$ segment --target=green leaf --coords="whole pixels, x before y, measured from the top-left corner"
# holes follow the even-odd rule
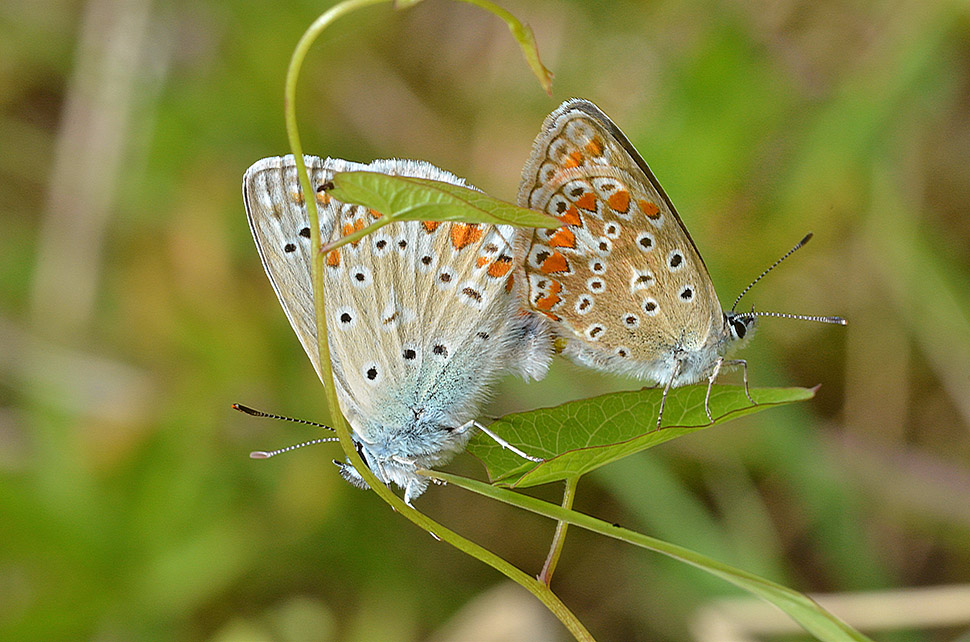
[[[555,407],[508,415],[491,424],[488,428],[528,454],[545,459],[539,464],[521,458],[479,432],[471,441],[467,450],[480,459],[486,467],[490,481],[506,487],[528,487],[582,475],[608,463],[683,435],[692,433],[729,420],[779,405],[812,398],[815,390],[803,388],[771,388],[751,389],[751,396],[758,404],[753,406],[740,386],[714,386],[711,391],[710,408],[715,420],[713,424],[708,420],[704,408],[707,383],[670,390],[668,395],[662,429],[655,428],[662,392],[660,388],[614,393],[568,403]]]
[[[660,553],[712,574],[777,606],[807,631],[823,642],[871,642],[870,638],[857,631],[826,610],[806,595],[746,571],[733,567],[691,550],[604,521],[524,494],[503,489],[474,480],[433,470],[429,475],[448,483],[529,511],[649,550]],[[811,395],[814,391],[803,389],[768,389],[761,392],[806,392]]]
[[[470,223],[505,224],[526,227],[555,228],[563,224],[553,217],[537,211],[519,207],[492,197],[482,192],[448,183],[426,179],[391,175],[365,171],[334,173],[333,182],[335,187],[327,192],[334,198],[342,202],[369,207],[395,221],[458,221]]]

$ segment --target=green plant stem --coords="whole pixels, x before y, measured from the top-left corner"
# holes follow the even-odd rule
[[[320,248],[320,254],[325,256],[331,251],[349,243],[353,243],[385,226],[395,221],[386,216],[363,228],[362,229],[342,237]]]
[[[824,642],[873,642],[869,639],[824,609],[804,594],[753,574],[727,565],[688,549],[647,536],[604,521],[539,499],[474,480],[438,471],[420,471],[430,477],[531,512],[666,555],[712,574],[760,597],[780,608],[808,631]]]
[[[558,520],[550,549],[542,569],[537,579],[548,587],[551,583],[551,579],[559,560],[563,548],[568,526],[567,522]],[[570,510],[572,507],[579,479],[579,475],[566,479],[563,497],[561,504],[563,509]]]
[[[438,538],[491,566],[531,592],[556,616],[577,640],[595,642],[588,630],[548,587],[490,551],[462,537],[409,506],[378,479],[357,453],[346,421],[341,412],[332,373],[325,310],[325,293],[323,285],[324,254],[321,250],[321,243],[318,211],[306,168],[295,115],[295,92],[300,69],[310,47],[323,30],[338,18],[354,10],[388,0],[345,0],[321,15],[303,34],[292,55],[286,78],[284,106],[288,138],[295,160],[309,218],[313,251],[312,274],[320,368],[328,405],[332,412],[333,426],[345,454],[350,462],[374,492],[400,514]]]

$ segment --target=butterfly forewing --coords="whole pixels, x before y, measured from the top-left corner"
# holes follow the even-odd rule
[[[512,292],[514,227],[428,222],[393,222],[360,240],[329,252],[324,260],[324,286],[334,372],[343,405],[357,432],[367,441],[419,419],[427,423],[454,428],[473,418],[477,407],[493,381],[508,370],[539,377],[544,372],[548,351],[534,322],[521,314]],[[266,271],[293,327],[319,374],[310,268],[310,238],[304,202],[291,157],[261,160],[248,171],[243,184],[248,216]],[[305,158],[319,209],[322,243],[336,240],[378,220],[382,214],[364,207],[340,203],[320,189],[336,171],[374,171],[426,178],[463,185],[464,181],[425,162],[388,160],[365,165],[334,159]]]
[[[656,371],[656,361],[669,358],[675,345],[690,349],[707,344],[722,325],[722,314],[707,269],[675,210],[640,156],[611,121],[589,101],[573,100],[565,103],[546,119],[525,169],[517,203],[556,216],[565,225],[557,230],[536,230],[522,252],[529,305],[552,319],[560,335],[566,337],[579,360],[593,366],[647,376]]]
[[[310,275],[311,257],[309,224],[302,191],[292,157],[273,157],[260,160],[248,169],[243,179],[243,198],[249,224],[265,271],[290,323],[318,373],[320,372],[318,359],[312,285]],[[322,237],[329,238],[334,222],[334,206],[321,190],[317,203]],[[320,158],[305,156],[306,163],[311,185],[318,186],[326,182],[332,174]]]

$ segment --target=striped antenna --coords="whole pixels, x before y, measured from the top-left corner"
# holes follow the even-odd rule
[[[812,321],[842,325],[847,325],[847,321],[843,318],[835,316],[824,316],[802,315],[774,312],[753,312],[739,313],[734,315],[734,318],[749,318],[762,316],[783,318]]]
[[[810,232],[796,245],[760,275],[745,288],[737,298],[731,308],[731,312],[734,312],[739,302],[748,291],[776,267],[795,252],[810,241],[814,234]]]
[[[322,428],[332,431],[334,430],[329,426],[316,422],[263,412],[241,404],[233,404],[231,408],[252,416],[282,420]],[[271,451],[254,451],[250,453],[250,458],[255,459],[267,459],[282,453],[321,443],[334,442],[340,441],[337,437],[329,437],[327,438],[320,438],[292,445],[279,449]]]
[[[328,438],[320,438],[292,445],[272,451],[254,451],[250,453],[250,458],[255,459],[267,459],[276,455],[308,446],[328,442],[337,442],[340,440],[336,437],[330,437]]]

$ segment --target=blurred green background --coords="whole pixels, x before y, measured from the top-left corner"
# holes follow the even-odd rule
[[[467,5],[432,0],[400,14],[383,5],[342,20],[311,52],[300,86],[298,111],[307,152],[361,161],[394,156],[427,159],[506,199],[514,198],[520,170],[543,118],[565,98],[579,95],[597,102],[632,139],[677,204],[725,302],[808,231],[816,239],[748,296],[761,310],[844,315],[848,328],[767,319],[745,352],[754,386],[822,385],[814,401],[759,414],[608,466],[581,482],[576,508],[702,552],[803,591],[857,591],[970,583],[970,10],[965,2],[691,2],[507,1],[505,6],[534,28],[543,60],[556,74],[553,99],[540,91],[501,21]],[[322,389],[274,297],[247,229],[240,193],[241,173],[258,158],[286,153],[281,92],[288,57],[301,32],[329,3],[236,1],[46,0],[4,3],[0,12],[0,634],[3,640],[480,640],[495,627],[510,627],[509,640],[562,640],[565,631],[535,613],[536,601],[491,570],[439,543],[336,475],[336,446],[321,446],[260,463],[246,454],[318,436],[314,429],[246,417],[229,409],[237,401],[269,411],[327,421]],[[572,530],[553,586],[600,640],[686,640],[709,599],[737,593],[727,585],[667,559]],[[431,488],[417,506],[534,574],[541,566],[554,525],[452,488]],[[541,384],[504,383],[487,413],[495,415],[638,385],[587,373],[560,361]],[[875,635],[890,640],[968,640],[970,599],[962,627]],[[451,468],[480,476],[476,460],[464,455]],[[456,629],[463,614],[475,621],[473,637]],[[558,487],[538,490],[555,501]]]

